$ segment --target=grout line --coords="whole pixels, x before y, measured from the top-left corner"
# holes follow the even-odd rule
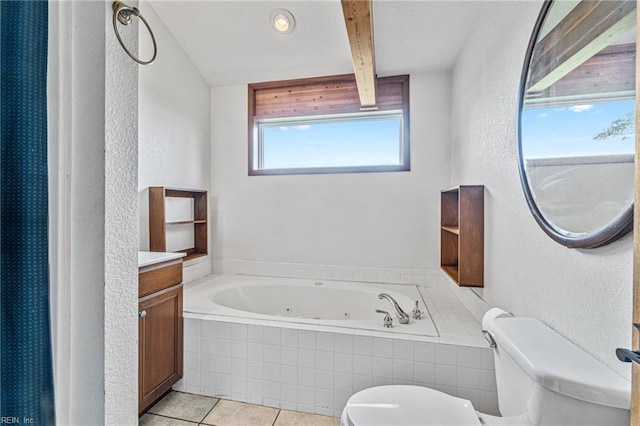
[[[222,399],[213,397],[213,398],[217,399],[217,400],[212,407],[203,417],[200,421],[199,424],[204,424],[202,423],[213,410],[218,404],[221,400]]]
[[[145,414],[161,417],[174,420],[178,420],[189,423],[196,424],[200,424],[200,422],[189,420],[177,417],[173,417],[165,415],[146,412]]]
[[[282,410],[280,409],[278,409],[278,412],[276,416],[272,425],[272,426],[276,426],[275,425],[280,414]]]

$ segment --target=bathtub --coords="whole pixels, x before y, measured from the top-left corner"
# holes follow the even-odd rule
[[[439,327],[448,320],[442,318],[462,309],[454,299],[444,298],[443,293],[411,285],[376,284],[307,279],[262,277],[236,275],[207,277],[185,285],[183,302],[184,318],[184,376],[173,388],[179,391],[279,408],[339,417],[348,399],[353,393],[372,386],[397,384],[427,386],[469,400],[484,413],[497,414],[497,395],[495,391],[492,350],[488,348],[476,320],[474,335],[456,337],[435,328],[432,313]],[[411,319],[408,325],[399,324],[389,302],[377,298],[382,291],[390,294],[408,314],[412,311],[417,299],[424,314],[421,320]],[[376,308],[389,311],[395,319],[393,328],[383,328],[383,315],[375,313]],[[425,307],[425,300],[432,311]]]
[[[426,336],[439,336],[417,286],[382,284],[370,284],[324,280],[311,280],[288,278],[273,278],[249,276],[218,276],[201,280],[185,287],[184,302],[184,312],[188,314],[209,315],[263,321],[265,326],[270,323],[286,323],[295,328],[297,323],[301,328],[323,330],[327,328],[348,329],[348,334],[361,334],[368,335],[372,332]],[[417,320],[411,318],[409,324],[400,324],[397,320],[395,312],[388,301],[379,299],[377,295],[383,292],[390,294],[406,313],[411,314],[416,302],[423,313],[422,319]],[[383,327],[383,314],[375,313],[376,309],[388,311],[394,320],[392,329]]]

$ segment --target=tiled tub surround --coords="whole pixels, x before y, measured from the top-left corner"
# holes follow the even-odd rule
[[[173,389],[187,392],[312,413],[339,416],[347,400],[353,393],[371,386],[390,384],[413,384],[430,387],[472,401],[476,409],[491,414],[497,414],[497,400],[493,355],[482,337],[478,321],[468,312],[450,289],[419,287],[440,336],[401,335],[382,331],[374,331],[219,316],[185,313],[184,378]],[[412,326],[396,324],[394,328]]]

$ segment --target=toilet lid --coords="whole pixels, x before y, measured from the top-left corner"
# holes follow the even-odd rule
[[[481,425],[474,408],[469,400],[454,397],[429,388],[415,386],[394,385],[369,388],[354,394],[349,400],[345,408],[346,420],[350,426],[387,426],[391,425],[400,426],[418,425],[423,426],[477,426]]]

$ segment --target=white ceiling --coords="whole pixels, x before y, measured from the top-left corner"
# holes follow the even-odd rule
[[[257,1],[234,0],[184,1],[152,0],[152,6],[210,85],[218,86],[347,73],[353,72],[345,25],[339,0]],[[475,21],[485,2],[461,1],[408,1],[374,0],[373,8],[377,74],[381,76],[405,73],[451,69],[469,34]],[[285,8],[292,12],[296,20],[296,30],[289,34],[279,34],[272,29],[269,22],[270,12],[278,8]]]

